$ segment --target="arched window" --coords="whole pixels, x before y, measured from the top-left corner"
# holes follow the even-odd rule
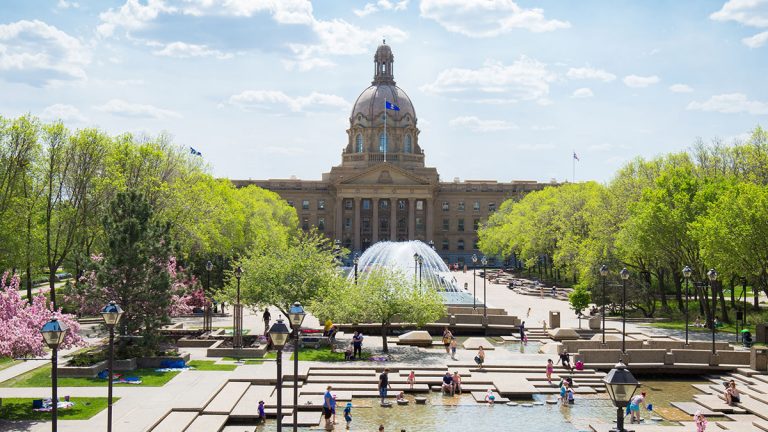
[[[380,136],[379,152],[384,152],[387,150],[388,138],[384,133],[381,133]]]
[[[409,134],[405,136],[405,141],[404,152],[407,153],[413,153],[412,142],[412,138],[410,134]]]
[[[363,138],[361,134],[359,132],[356,137],[356,143],[355,148],[357,153],[362,153],[363,151]]]

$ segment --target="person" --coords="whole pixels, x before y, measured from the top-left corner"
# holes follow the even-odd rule
[[[736,388],[736,384],[733,379],[729,382],[725,392],[725,397],[726,401],[729,406],[733,406],[737,403],[740,403],[740,391]]]
[[[384,432],[385,428],[384,430],[384,426],[385,425],[381,424],[378,429],[379,432]]]
[[[353,359],[353,353],[354,351],[353,344],[351,341],[350,344],[347,345],[345,352],[345,360],[348,361]]]
[[[630,423],[636,423],[634,422],[641,423],[640,411],[640,407],[643,406],[643,402],[645,401],[646,394],[647,393],[643,392],[639,395],[635,395],[630,401],[629,407],[630,415]]]
[[[400,391],[396,399],[398,402],[403,401],[405,401],[405,393],[402,391]]]
[[[702,411],[698,410],[694,413],[693,418],[697,432],[705,432],[707,425],[707,421],[705,417],[701,412]]]
[[[329,426],[332,425],[331,420],[332,412],[333,396],[331,392],[332,386],[328,385],[326,391],[324,395],[323,409],[322,409],[325,420],[326,425],[326,429],[329,429]]]
[[[266,418],[264,401],[260,400],[258,404],[258,415],[259,421],[263,423],[266,422]]]
[[[563,366],[567,368],[568,370],[572,370],[570,363],[570,356],[566,349],[563,349],[563,351],[559,356],[558,365],[561,361],[563,365]]]
[[[548,331],[547,330],[547,324],[546,320],[542,320],[542,327],[544,332]]]
[[[328,336],[330,330],[333,325],[333,324],[332,320],[328,319],[327,319],[324,324],[324,329],[323,334],[324,336]]]
[[[559,399],[562,405],[565,405],[567,402],[566,395],[567,397],[567,382],[563,379],[560,384],[560,392]]]
[[[572,406],[575,402],[575,392],[572,386],[568,385],[570,386],[567,386],[567,403]]]
[[[461,377],[457,370],[455,371],[453,375],[454,394],[459,393],[457,394],[461,394]]]
[[[218,313],[218,303],[215,299],[213,302],[213,313],[216,314]]]
[[[522,343],[527,345],[527,337],[525,333],[525,321],[522,321],[519,327],[520,337],[521,343]]]
[[[269,330],[269,325],[271,317],[271,315],[268,309],[266,307],[262,316],[264,322],[265,328],[265,335]]]
[[[413,370],[411,370],[408,376],[407,381],[411,390],[413,389],[415,382],[415,371]]]
[[[445,350],[448,355],[450,352],[450,348],[451,340],[453,336],[448,327],[445,327],[444,330],[442,338],[442,342],[444,345]]]
[[[362,358],[362,349],[363,337],[362,332],[356,331],[353,336],[352,340],[353,346],[353,358]]]
[[[701,317],[699,316],[697,316],[694,323],[694,327],[703,327],[702,323],[701,322]]]
[[[226,303],[227,302],[223,301],[221,303],[221,312],[222,314],[226,313],[225,309],[226,305]]]
[[[540,293],[540,298],[543,298],[544,291],[544,287],[537,282],[536,283],[537,286],[538,284]]]
[[[550,385],[552,384],[552,374],[554,370],[553,363],[552,359],[548,359],[547,362],[546,370],[546,374],[547,380]]]
[[[336,394],[332,394],[331,404],[332,424],[335,425],[336,423],[336,398],[337,398]]]
[[[346,421],[346,429],[348,430],[350,429],[350,425],[352,421],[351,413],[352,407],[352,403],[348,401],[343,412],[345,423]]]
[[[483,365],[485,360],[485,352],[482,346],[479,346],[478,353],[475,358],[475,362],[478,364],[480,369],[483,369]]]
[[[557,287],[555,286],[553,286],[551,292],[552,293],[552,297],[556,297],[556,293]]]
[[[453,376],[449,373],[451,372],[446,371],[446,372],[442,379],[443,380],[441,388],[443,393],[445,393],[450,394],[452,397],[453,395],[454,388],[453,383]]]
[[[495,400],[495,395],[493,394],[493,390],[489,388],[487,391],[485,396],[484,399],[489,405],[493,405]]]
[[[450,346],[451,354],[451,358],[456,361],[457,342],[456,338],[452,336]]]
[[[527,311],[526,316],[528,318],[530,317],[531,309],[531,307],[529,307]]]
[[[389,369],[385,368],[383,372],[380,374],[379,379],[378,387],[381,400],[381,403],[383,406],[386,402],[387,390],[392,387],[389,383],[388,372],[389,374]]]
[[[332,325],[329,330],[328,334],[329,341],[332,347],[335,342],[335,338],[338,331],[336,325]]]

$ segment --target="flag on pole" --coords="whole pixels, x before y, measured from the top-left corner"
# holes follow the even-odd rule
[[[190,153],[195,156],[202,156],[202,153],[196,150],[190,146],[189,149],[190,149]]]
[[[400,109],[398,106],[388,101],[386,101],[385,103],[385,107],[388,111],[389,110],[399,111]]]
[[[573,153],[573,159],[577,161],[581,161],[580,160],[575,151]]]

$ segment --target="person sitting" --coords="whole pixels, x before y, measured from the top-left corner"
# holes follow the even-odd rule
[[[400,391],[396,399],[397,402],[401,402],[406,400],[405,397],[405,395],[403,391]]]
[[[353,345],[351,342],[347,347],[345,351],[345,361],[349,361],[354,359],[353,354],[353,349],[354,351]]]
[[[749,348],[752,346],[753,342],[751,334],[748,330],[743,333],[743,346]]]
[[[444,376],[443,375],[442,392],[445,393],[449,394],[452,396],[454,395],[453,376],[449,373],[451,372],[446,372]]]
[[[484,401],[488,403],[489,405],[493,405],[495,400],[495,395],[493,394],[493,390],[489,388],[486,393],[485,398],[484,396]]]
[[[566,349],[564,349],[562,353],[559,356],[559,358],[558,363],[562,362],[563,367],[565,367],[569,370],[573,370],[570,364],[570,356]]]
[[[728,384],[724,393],[726,401],[729,406],[733,406],[737,403],[740,403],[740,391],[736,388],[736,384],[734,380],[730,380]]]

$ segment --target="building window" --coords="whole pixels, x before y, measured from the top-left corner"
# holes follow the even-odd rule
[[[423,229],[424,227],[423,218],[419,217],[416,217],[415,219],[416,229]]]
[[[318,202],[317,206],[318,210],[324,210],[325,208],[325,200],[318,200]]]
[[[346,238],[343,243],[345,248],[347,249],[351,249],[352,247],[352,242],[351,238]]]
[[[363,151],[363,138],[361,134],[359,132],[356,136],[356,152],[358,153],[362,153]]]
[[[302,221],[302,229],[306,231],[309,230],[309,219],[307,218],[303,218]]]
[[[412,138],[410,134],[407,134],[405,138],[405,148],[404,152],[407,153],[413,153],[412,142]]]
[[[305,210],[309,210],[310,203],[309,200],[303,200],[302,203],[302,209]]]
[[[449,202],[447,201],[443,201],[442,204],[442,211],[449,211]]]
[[[479,250],[479,244],[478,239],[475,239],[473,243],[473,249],[475,250]]]
[[[424,209],[424,200],[417,200],[416,203],[416,210],[421,211],[425,210]]]
[[[464,219],[458,219],[458,223],[457,228],[459,232],[463,232],[464,230]]]
[[[344,201],[344,205],[345,209],[349,210],[353,209],[353,200],[349,199],[348,199]]]
[[[442,227],[443,231],[448,231],[449,229],[449,219],[445,218],[447,219],[443,219],[443,222]]]
[[[399,210],[405,210],[406,208],[406,201],[404,200],[398,200],[398,206]]]
[[[473,210],[476,211],[480,211],[480,203],[479,201],[475,201],[473,206]]]
[[[365,232],[366,231],[370,230],[370,219],[368,218],[362,218],[362,228]]]
[[[465,248],[465,243],[463,239],[459,239],[457,243],[457,249],[460,250],[464,250]]]
[[[369,199],[363,199],[362,202],[362,209],[365,210],[369,210],[371,207],[371,200]]]
[[[384,133],[380,134],[379,152],[383,153],[387,150],[388,142],[388,135],[387,137]]]
[[[496,206],[494,202],[490,202],[488,205],[488,211],[490,212],[494,212],[496,210]]]
[[[347,217],[346,219],[345,217],[345,230],[350,230],[352,227],[352,218]]]
[[[321,217],[322,218],[318,218],[317,227],[318,230],[320,231],[324,231],[325,225],[325,219]]]
[[[288,202],[287,200],[287,204],[292,207],[296,206],[295,205],[295,203],[294,202],[289,200]]]
[[[442,242],[442,250],[449,250],[449,241],[448,239],[444,239]]]
[[[389,201],[387,200],[381,200],[379,204],[380,205],[380,209],[384,210],[388,209]]]
[[[457,210],[460,211],[464,211],[465,209],[465,202],[463,201],[459,201],[457,205]]]
[[[406,229],[407,223],[406,218],[399,218],[397,224],[397,229],[400,231],[405,231]]]
[[[381,218],[380,221],[380,227],[379,229],[380,233],[388,233],[389,229],[389,222],[388,218]]]
[[[480,219],[474,219],[473,222],[473,229],[474,231],[478,231],[480,222]]]

